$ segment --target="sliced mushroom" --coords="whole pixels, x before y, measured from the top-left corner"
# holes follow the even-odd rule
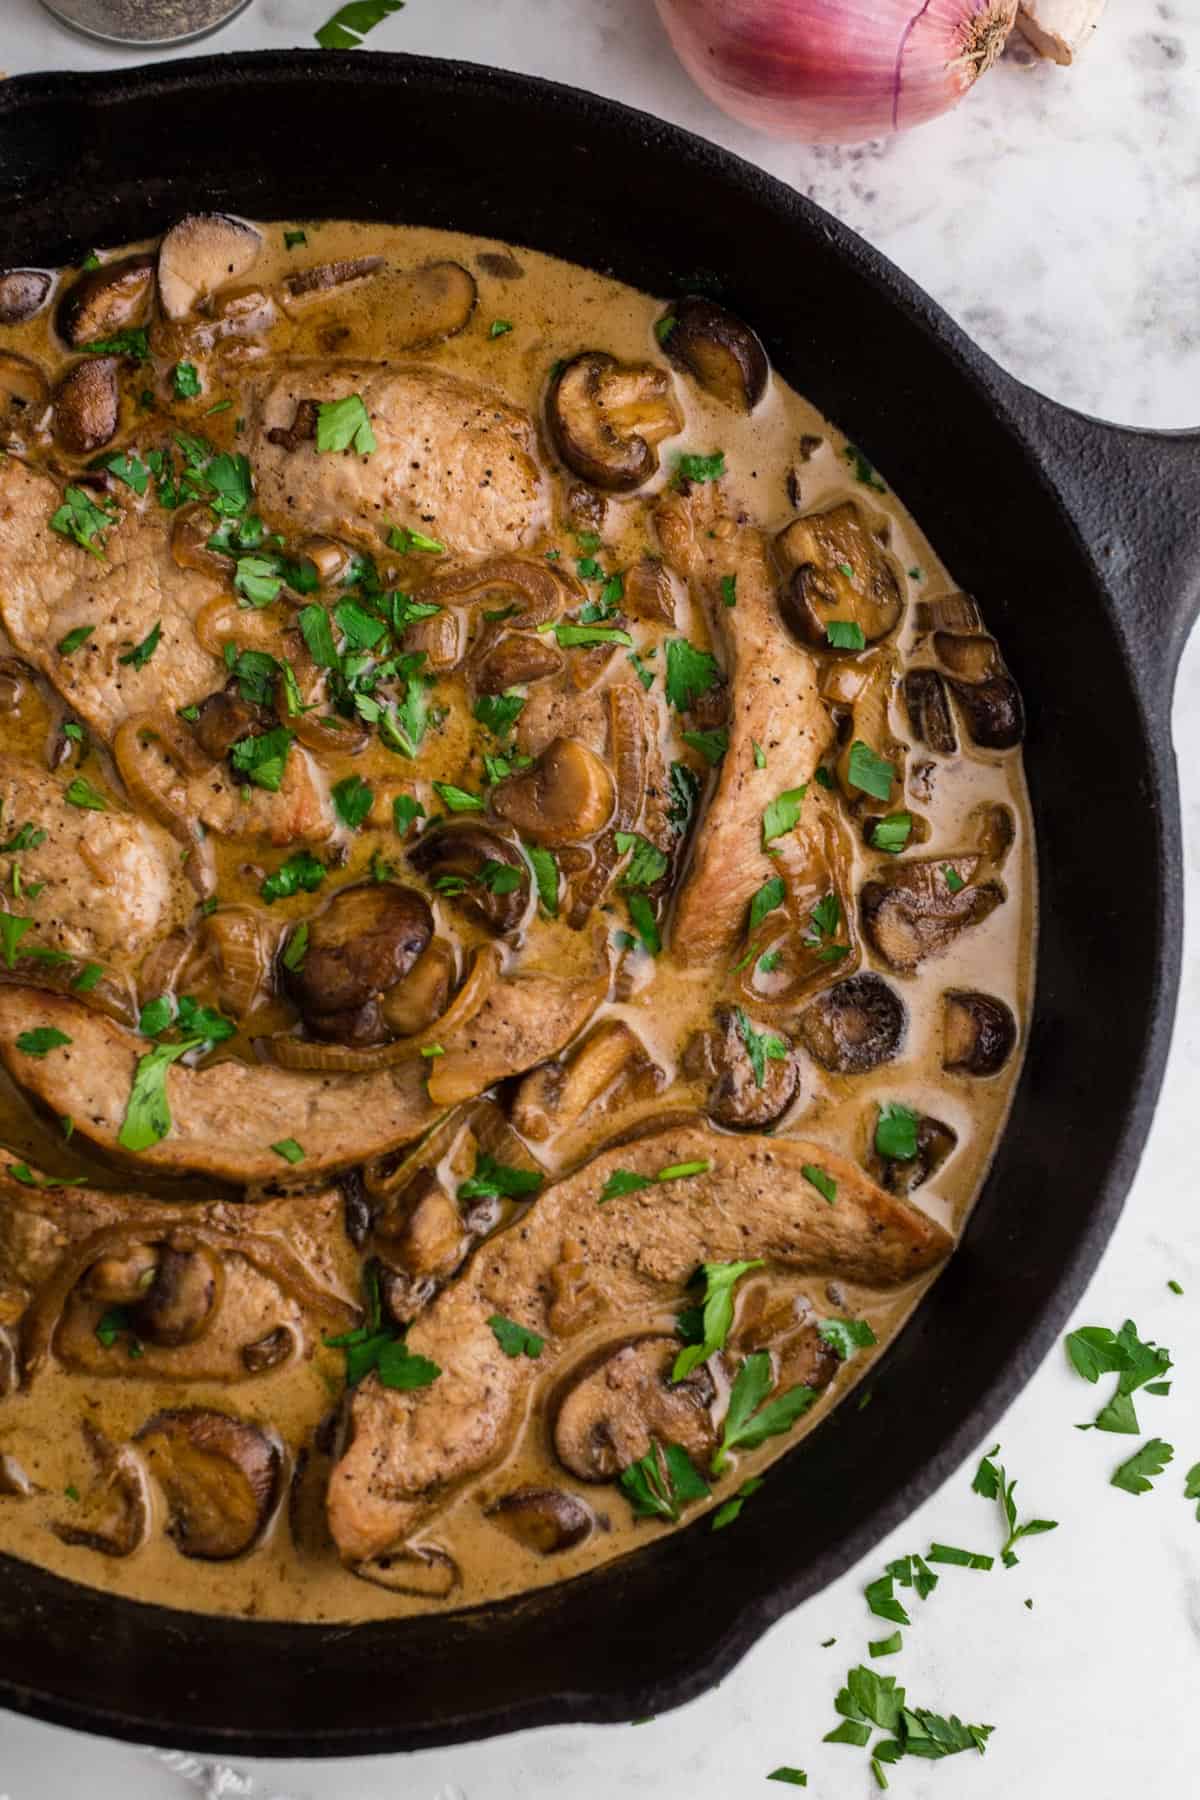
[[[762,1129],[778,1120],[795,1099],[799,1083],[799,1065],[789,1042],[776,1032],[759,1030],[740,1008],[721,1006],[715,1010],[713,1029],[696,1034],[685,1053],[684,1067],[691,1076],[708,1079],[707,1113],[714,1122],[732,1129]],[[747,1032],[758,1049],[761,1066],[761,1081],[747,1041]]]
[[[775,1358],[777,1386],[804,1385],[820,1391],[826,1387],[836,1373],[840,1361],[836,1352],[819,1334],[810,1302],[803,1296],[779,1295],[769,1282],[755,1282],[745,1287],[739,1298],[736,1323],[730,1334],[730,1346],[746,1354],[762,1351],[771,1352]]]
[[[267,723],[266,715],[259,707],[241,696],[235,683],[231,682],[227,687],[206,697],[198,706],[198,715],[192,723],[193,736],[202,750],[214,763],[223,760],[236,743],[248,736],[263,731]]]
[[[906,746],[894,736],[891,720],[891,704],[896,684],[897,659],[893,649],[883,646],[864,656],[831,661],[821,682],[821,695],[832,706],[838,719],[840,744],[835,765],[840,790],[848,805],[857,812],[877,808],[882,800],[890,811],[902,807],[906,776]],[[854,761],[854,744],[863,743],[891,769],[888,795],[864,790],[853,776],[860,773]]]
[[[908,670],[904,679],[904,695],[910,722],[915,735],[932,750],[941,755],[953,755],[957,749],[957,736],[945,682],[941,674],[932,668],[921,667]]]
[[[193,1249],[178,1249],[168,1245],[160,1253],[153,1277],[131,1315],[131,1324],[138,1337],[162,1347],[179,1347],[196,1341],[204,1334],[220,1306],[225,1281],[223,1260],[217,1254],[201,1245]]]
[[[434,889],[473,914],[499,935],[517,930],[528,909],[530,894],[529,868],[517,847],[490,827],[451,819],[426,831],[408,853],[412,866],[429,879]],[[517,871],[521,880],[513,887],[493,874],[496,864]]]
[[[52,276],[43,270],[19,269],[0,272],[0,325],[12,326],[23,323],[35,316],[44,303],[52,285]]]
[[[134,1439],[165,1496],[169,1512],[168,1532],[184,1556],[204,1560],[228,1560],[244,1554],[261,1534],[278,1499],[282,1469],[281,1449],[257,1425],[214,1409],[195,1407],[159,1411],[136,1434]]]
[[[447,1599],[461,1583],[461,1574],[453,1557],[438,1548],[414,1546],[354,1565],[354,1573],[360,1577],[392,1591],[432,1599]]]
[[[283,284],[292,303],[328,297],[333,290],[342,290],[378,273],[385,266],[385,259],[380,255],[369,255],[364,257],[338,260],[313,266],[288,276]]]
[[[630,568],[624,575],[624,602],[626,610],[634,617],[674,626],[676,622],[676,579],[661,558],[645,557]]]
[[[711,1376],[703,1364],[677,1385],[669,1379],[680,1344],[674,1337],[658,1335],[643,1338],[608,1354],[570,1387],[558,1408],[552,1431],[557,1458],[578,1478],[591,1482],[609,1481],[648,1452],[653,1440],[678,1443],[695,1459],[707,1455],[716,1440],[710,1409],[716,1394]]]
[[[163,311],[170,320],[179,320],[194,311],[218,290],[247,272],[256,260],[262,248],[262,234],[244,221],[221,213],[197,213],[182,218],[165,235],[159,248],[158,267],[159,296]]]
[[[522,1079],[513,1102],[512,1118],[515,1128],[525,1137],[539,1143],[586,1118],[618,1086],[623,1092],[631,1083],[648,1097],[661,1086],[664,1076],[630,1026],[622,1020],[612,1019],[599,1023],[567,1058],[542,1064]]]
[[[178,567],[220,576],[233,572],[234,558],[209,546],[209,540],[213,537],[216,525],[212,511],[206,502],[201,501],[179,508],[172,520],[171,543],[172,558]]]
[[[952,677],[969,684],[976,684],[993,678],[1004,670],[996,641],[986,634],[965,634],[937,631],[933,637],[934,651],[943,667]]]
[[[241,1347],[241,1359],[248,1373],[258,1374],[280,1366],[291,1358],[296,1347],[296,1342],[293,1332],[286,1326],[280,1325],[262,1337]]]
[[[1017,1040],[1017,1024],[1012,1010],[1000,998],[973,991],[950,990],[943,995],[943,1045],[942,1066],[948,1072],[987,1078],[1000,1072],[1011,1055]]]
[[[970,819],[975,828],[977,842],[981,854],[991,869],[997,871],[1002,868],[1015,841],[1016,827],[1014,814],[1008,806],[997,802],[985,802],[971,811]]]
[[[292,424],[286,427],[279,426],[270,428],[266,434],[268,441],[290,452],[298,451],[305,443],[315,440],[319,414],[317,401],[307,398],[298,400]]]
[[[591,532],[599,535],[603,533],[607,514],[608,502],[605,496],[583,483],[574,483],[568,488],[566,503],[571,530],[576,533]]]
[[[331,586],[340,581],[347,572],[351,561],[351,554],[346,545],[333,538],[321,535],[304,538],[298,546],[298,554],[314,564],[321,582],[324,586]]]
[[[20,708],[33,673],[28,666],[16,658],[0,657],[0,712],[16,712]]]
[[[969,735],[978,747],[997,750],[1013,749],[1024,737],[1025,720],[1021,695],[1010,675],[1004,674],[984,682],[972,685],[952,679],[950,686],[964,714]]]
[[[798,1029],[808,1051],[821,1066],[836,1074],[858,1074],[869,1072],[895,1057],[903,1044],[907,1022],[906,1009],[897,994],[878,976],[867,971],[836,984],[818,997],[801,1016]]]
[[[422,1168],[374,1221],[374,1235],[379,1254],[380,1293],[386,1311],[394,1323],[404,1327],[423,1310],[440,1286],[461,1266],[476,1234],[468,1229],[456,1202],[447,1192],[432,1169]],[[498,1207],[492,1206],[488,1228],[497,1221]]]
[[[866,882],[859,895],[864,934],[890,968],[909,974],[927,957],[943,952],[962,930],[982,922],[1006,899],[1003,887],[995,882],[974,882],[981,860],[977,854],[907,861],[890,868],[885,876]]]
[[[660,324],[659,341],[671,362],[691,374],[705,392],[732,409],[746,413],[752,411],[765,391],[770,365],[759,337],[740,319],[715,302],[698,295],[689,295],[672,304]]]
[[[101,1258],[89,1268],[81,1284],[81,1291],[86,1297],[107,1305],[129,1305],[140,1301],[155,1278],[159,1260],[159,1249],[151,1243],[135,1244],[127,1251]]]
[[[380,1002],[381,1017],[391,1033],[398,1037],[412,1036],[425,1030],[444,1014],[455,978],[456,958],[451,945],[443,938],[435,937],[410,971],[383,995]]]
[[[957,1145],[957,1134],[949,1125],[928,1115],[919,1115],[916,1133],[916,1154],[910,1158],[883,1157],[874,1147],[868,1165],[870,1172],[886,1190],[905,1197],[921,1186],[940,1169]]]
[[[154,277],[155,258],[149,254],[137,254],[86,272],[66,290],[57,308],[56,323],[59,334],[69,346],[76,348],[117,334],[142,323],[148,312]]]
[[[358,1017],[411,970],[432,939],[433,917],[427,900],[415,888],[384,882],[343,888],[324,909],[309,920],[310,933],[306,955],[298,970],[282,964],[283,981],[302,1012],[309,1030],[316,1036],[344,1042],[362,1042],[365,1036]]]
[[[479,661],[476,672],[476,686],[481,694],[500,694],[515,686],[536,682],[560,673],[564,665],[563,655],[548,638],[530,633],[507,633],[489,648]]]
[[[955,593],[935,599],[919,601],[916,606],[916,621],[919,632],[941,631],[975,633],[982,629],[981,616],[973,599],[965,593]]]
[[[657,444],[682,429],[682,419],[665,371],[650,364],[622,364],[606,352],[588,351],[568,361],[552,380],[547,402],[547,424],[557,453],[572,471],[599,488],[622,492],[634,490],[651,477],[658,467]]]
[[[90,455],[110,442],[117,429],[119,418],[118,362],[113,356],[81,359],[68,370],[57,387],[54,398],[54,437],[59,446],[73,456]]]
[[[474,277],[457,262],[446,260],[434,262],[412,271],[394,275],[389,279],[386,300],[387,340],[390,348],[406,350],[440,342],[461,332],[468,324],[476,307],[478,292]]]
[[[0,1497],[27,1498],[36,1492],[35,1485],[22,1465],[16,1457],[7,1453],[0,1453]]]
[[[500,279],[511,280],[522,278],[525,272],[522,266],[509,252],[498,252],[482,251],[477,254],[476,261],[481,270]]]
[[[50,397],[49,385],[43,372],[33,360],[13,352],[0,351],[0,448],[23,449],[41,429],[47,413]]]
[[[444,609],[429,617],[418,620],[408,626],[403,635],[402,649],[407,654],[420,654],[425,657],[424,670],[433,675],[443,675],[456,669],[462,661],[466,635],[464,621],[460,613],[452,609]]]
[[[574,1547],[584,1540],[593,1529],[594,1519],[590,1509],[576,1496],[559,1489],[522,1487],[502,1497],[487,1508],[485,1516],[522,1547],[546,1555],[558,1553]]]
[[[16,1348],[8,1331],[0,1327],[0,1400],[7,1398],[18,1386],[18,1360]]]
[[[493,810],[517,830],[523,839],[551,848],[584,842],[596,836],[611,821],[615,799],[614,781],[605,763],[578,738],[560,737],[550,742],[531,768],[508,777],[494,787],[491,798]]]
[[[780,610],[791,631],[806,643],[829,652],[861,649],[861,644],[831,644],[829,628],[834,622],[857,626],[865,643],[872,643],[893,630],[900,617],[902,601],[898,580],[878,539],[866,523],[856,503],[847,502],[793,521],[777,538],[777,548],[786,575]]]
[[[98,1471],[97,1481],[81,1502],[76,1517],[52,1523],[51,1529],[65,1544],[87,1548],[116,1557],[130,1556],[143,1545],[149,1534],[152,1513],[146,1474],[140,1458],[127,1446],[117,1448],[95,1427],[85,1420],[82,1428],[85,1441]]]

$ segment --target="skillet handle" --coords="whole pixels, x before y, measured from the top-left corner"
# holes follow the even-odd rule
[[[1064,503],[1116,601],[1117,624],[1149,717],[1168,727],[1173,686],[1183,649],[1200,607],[1200,431],[1157,432],[1114,425],[1074,411],[1024,388],[1015,402],[1032,437],[1045,448],[1044,472]]]

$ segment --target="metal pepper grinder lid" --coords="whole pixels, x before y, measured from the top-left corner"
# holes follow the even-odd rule
[[[62,23],[94,39],[113,44],[150,48],[180,45],[217,30],[245,9],[251,0],[41,0],[46,9]]]

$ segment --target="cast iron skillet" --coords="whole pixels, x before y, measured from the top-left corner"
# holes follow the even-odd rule
[[[1040,849],[1041,921],[1036,1011],[1013,1116],[960,1250],[872,1380],[873,1405],[839,1410],[778,1466],[739,1527],[714,1537],[703,1524],[562,1589],[451,1617],[333,1629],[185,1615],[109,1597],[0,1557],[0,1699],[11,1708],[116,1737],[244,1754],[332,1755],[433,1745],[539,1724],[656,1715],[714,1684],[773,1621],[862,1556],[955,1469],[1033,1373],[1084,1286],[1115,1224],[1151,1119],[1168,1046],[1181,948],[1181,848],[1169,716],[1176,660],[1200,598],[1200,435],[1139,433],[1096,423],[1044,400],[1007,377],[898,271],[833,219],[757,169],[672,127],[604,100],[520,76],[414,57],[299,52],[214,58],[112,75],[24,77],[0,86],[0,265],[77,263],[88,250],[157,232],[187,209],[224,207],[256,218],[355,216],[461,228],[590,264],[664,297],[702,278],[759,329],[777,368],[860,444],[908,504],[964,587],[977,594],[1025,696],[1029,718],[1026,754]]]

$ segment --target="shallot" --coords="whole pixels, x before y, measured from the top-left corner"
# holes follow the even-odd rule
[[[852,142],[904,130],[937,117],[959,101],[1001,53],[1016,21],[1016,0],[736,0],[657,0],[659,12],[678,56],[700,87],[727,113],[774,136],[817,142]]]

